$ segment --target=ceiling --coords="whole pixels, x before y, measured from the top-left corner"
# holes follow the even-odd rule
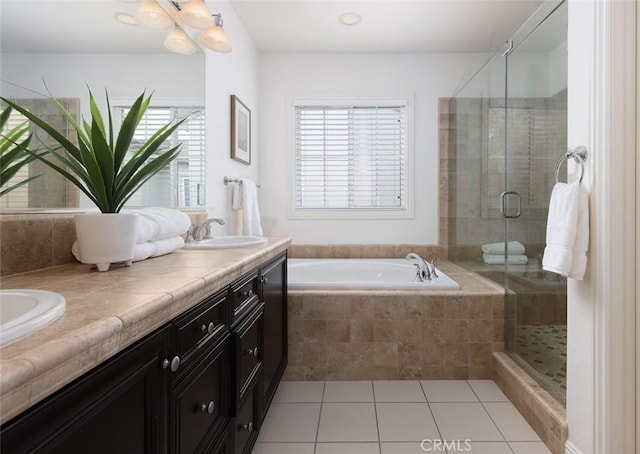
[[[376,1],[293,0],[283,1],[259,0],[228,0],[261,52],[489,52],[497,50],[540,5],[543,0],[428,0],[414,1],[398,0]],[[114,13],[119,11],[133,13],[138,3],[111,0],[0,0],[0,47],[3,52],[36,52],[47,53],[74,52],[99,53],[140,52],[167,53],[162,44],[165,32],[121,24],[114,19]],[[346,26],[339,23],[338,16],[345,12],[356,12],[362,16],[362,22],[355,26]]]

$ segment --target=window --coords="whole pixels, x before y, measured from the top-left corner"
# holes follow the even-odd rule
[[[387,216],[400,216],[409,214],[408,181],[409,150],[407,128],[407,101],[402,102],[336,103],[295,103],[294,187],[293,216],[317,215],[330,217]]]
[[[145,183],[135,195],[127,202],[126,206],[158,206],[174,208],[204,208],[205,178],[205,115],[203,107],[158,107],[150,106],[146,112],[135,133],[132,145],[133,150],[154,134],[160,127],[174,119],[189,116],[187,120],[176,130],[164,146],[157,153],[164,151],[182,142],[182,150],[175,160]],[[122,122],[130,107],[116,107],[116,114]]]

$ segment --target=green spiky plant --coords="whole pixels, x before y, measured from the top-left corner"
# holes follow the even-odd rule
[[[177,157],[181,148],[181,143],[165,151],[159,149],[176,129],[184,122],[186,118],[171,122],[161,127],[126,159],[127,153],[130,149],[136,129],[148,108],[151,100],[151,95],[145,96],[144,92],[138,97],[125,117],[116,136],[114,136],[114,127],[108,93],[105,92],[109,120],[106,124],[90,89],[89,91],[91,122],[82,121],[82,127],[73,116],[57,99],[52,98],[58,108],[75,130],[78,138],[78,145],[74,144],[64,135],[44,120],[11,100],[0,97],[6,103],[21,113],[45,132],[61,146],[61,150],[49,150],[48,154],[41,155],[30,151],[31,156],[38,159],[73,183],[104,213],[118,213],[139,188],[154,175]]]
[[[17,174],[20,169],[36,159],[36,155],[42,152],[32,153],[27,152],[32,135],[28,135],[24,140],[20,140],[29,130],[29,126],[28,121],[24,121],[10,129],[9,131],[0,135],[0,187],[5,186],[6,183]],[[1,197],[36,178],[41,175],[36,175],[20,181],[0,191],[0,197]],[[0,115],[0,131],[3,131],[11,115],[12,108],[9,106],[4,109]]]

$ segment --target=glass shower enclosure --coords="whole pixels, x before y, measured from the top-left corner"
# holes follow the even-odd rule
[[[561,1],[546,1],[518,31],[449,101],[449,222],[448,231],[450,260],[499,283],[505,287],[505,352],[563,404],[566,392],[566,279],[542,269],[542,254],[544,249],[549,198],[556,178],[556,165],[567,149],[567,4]]]

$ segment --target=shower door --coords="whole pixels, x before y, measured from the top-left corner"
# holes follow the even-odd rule
[[[551,191],[555,182],[555,166],[567,149],[567,3],[561,3],[547,10],[539,10],[518,32],[507,46],[503,55],[505,71],[505,104],[488,110],[488,127],[505,132],[501,140],[504,145],[502,182],[504,190],[499,204],[504,219],[505,243],[516,241],[524,246],[524,251],[514,251],[506,256],[504,280],[506,298],[505,311],[505,350],[555,397],[564,404],[566,387],[566,279],[542,269],[542,256],[545,244],[547,214]]]

